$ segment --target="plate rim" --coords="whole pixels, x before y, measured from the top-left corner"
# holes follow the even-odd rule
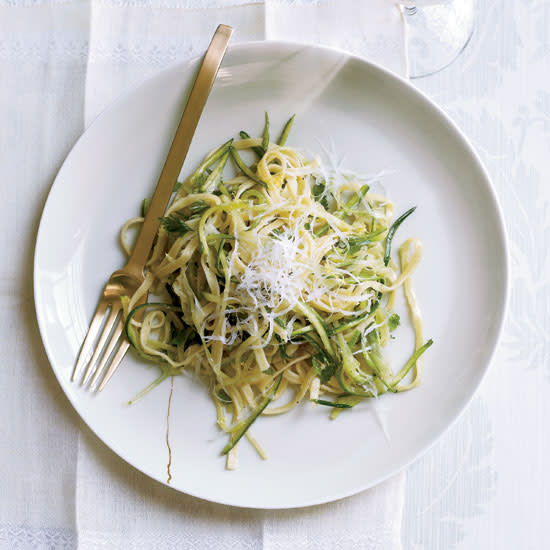
[[[502,243],[503,293],[500,297],[499,306],[498,326],[478,380],[472,386],[468,396],[452,416],[450,421],[423,446],[399,466],[369,482],[357,485],[352,491],[346,490],[320,498],[304,499],[283,505],[266,503],[240,504],[221,498],[210,498],[197,493],[172,486],[163,479],[141,469],[123,452],[106,443],[80,412],[78,404],[64,389],[65,382],[53,363],[45,322],[41,314],[39,302],[40,293],[37,269],[41,247],[40,243],[44,238],[44,219],[51,201],[52,192],[65,169],[68,160],[96,123],[146,84],[162,75],[179,67],[183,72],[197,64],[203,55],[199,55],[172,63],[148,76],[123,88],[117,96],[98,112],[89,125],[85,127],[66,155],[49,188],[41,213],[34,244],[33,265],[33,294],[34,308],[42,344],[50,366],[63,393],[81,420],[99,441],[130,466],[145,476],[177,492],[208,502],[245,509],[262,509],[269,510],[302,508],[336,501],[357,494],[375,486],[403,471],[427,452],[459,419],[477,394],[492,364],[501,339],[509,307],[510,293],[510,257],[509,240],[501,204],[494,185],[487,169],[473,145],[456,123],[434,100],[404,77],[371,60],[354,54],[340,48],[315,44],[305,44],[293,41],[269,40],[258,40],[237,43],[229,47],[227,53],[265,48],[289,49],[308,48],[331,54],[340,54],[382,73],[397,85],[405,88],[423,102],[438,117],[438,122],[449,128],[467,152],[482,176],[498,223],[498,237]]]

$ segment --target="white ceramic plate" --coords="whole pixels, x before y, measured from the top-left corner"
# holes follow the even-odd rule
[[[408,393],[381,397],[378,415],[366,404],[330,422],[326,408],[306,405],[286,416],[261,418],[252,430],[270,456],[263,462],[245,440],[241,445],[239,470],[226,472],[220,453],[226,439],[215,428],[215,409],[202,385],[185,376],[175,380],[170,421],[170,441],[172,449],[172,487],[204,499],[239,506],[263,508],[295,507],[321,503],[350,495],[382,481],[418,457],[451,424],[471,398],[486,371],[502,326],[507,294],[507,259],[505,235],[497,201],[486,173],[466,139],[436,106],[403,80],[370,63],[330,49],[264,42],[232,47],[224,61],[183,169],[188,174],[205,152],[243,129],[256,134],[262,130],[264,109],[269,111],[275,133],[293,112],[298,116],[289,143],[317,152],[323,146],[345,157],[345,166],[364,174],[390,170],[383,182],[399,213],[416,204],[417,210],[398,232],[396,245],[407,236],[418,236],[424,243],[424,258],[413,278],[425,320],[425,335],[436,342],[426,355],[422,386]],[[165,439],[169,381],[132,407],[125,403],[158,374],[129,354],[103,393],[93,396],[69,381],[72,366],[107,275],[125,262],[116,240],[121,223],[137,213],[142,198],[151,195],[197,65],[197,60],[170,68],[129,92],[98,118],[77,143],[61,169],[49,195],[39,229],[35,261],[35,302],[42,338],[53,369],[69,400],[91,429],[118,455],[146,474],[166,484],[168,455]],[[402,325],[390,352],[398,365],[412,350],[412,330]],[[382,417],[389,440],[380,426]]]

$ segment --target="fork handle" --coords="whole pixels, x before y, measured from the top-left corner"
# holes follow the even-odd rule
[[[230,39],[233,29],[226,25],[219,25],[212,39],[204,57],[199,71],[177,129],[175,135],[146,214],[143,224],[133,250],[125,267],[121,270],[137,278],[142,278],[144,267],[149,255],[160,224],[159,219],[164,214],[191,143],[194,134]]]

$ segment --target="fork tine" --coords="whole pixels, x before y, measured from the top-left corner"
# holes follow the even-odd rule
[[[85,363],[87,357],[90,351],[96,336],[102,324],[108,305],[102,298],[98,304],[84,341],[80,349],[79,355],[71,376],[71,381],[74,382],[77,378]]]
[[[95,390],[99,393],[105,386],[109,381],[121,362],[126,352],[130,346],[129,342],[127,340],[123,340],[112,361],[100,384]]]
[[[102,358],[95,371],[90,383],[89,388],[92,389],[95,385],[100,376],[104,371],[106,366],[109,362],[111,356],[116,347],[123,332],[124,323],[121,317],[115,327],[109,343]],[[116,370],[118,364],[114,366]],[[122,358],[120,356],[119,363]]]
[[[120,312],[120,307],[111,306],[111,310],[109,316],[108,316],[95,348],[94,352],[88,364],[82,380],[81,385],[85,386],[93,373],[95,364],[104,348],[113,326]]]
[[[99,385],[94,385],[99,378],[99,373],[95,376],[90,385],[91,391],[95,391],[98,393],[102,390],[109,381],[115,372],[125,355],[130,346],[131,345],[123,333],[120,345],[101,381]],[[148,294],[147,292],[136,302],[135,306],[141,305],[147,302]],[[102,368],[98,368],[98,373],[103,370],[103,365]],[[123,323],[122,317],[120,322]]]

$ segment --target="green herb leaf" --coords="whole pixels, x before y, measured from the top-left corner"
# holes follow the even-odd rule
[[[173,233],[177,233],[179,237],[184,235],[191,230],[189,226],[179,217],[175,215],[171,215],[167,217],[160,217],[159,219],[162,225],[168,232]]]
[[[191,329],[189,328],[185,328],[187,329],[180,330],[172,339],[170,343],[172,345],[180,346],[184,347],[188,340],[191,333]]]
[[[321,179],[316,181],[316,183],[312,187],[312,193],[314,198],[318,202],[328,211],[329,204],[328,203],[328,196],[327,198],[328,193],[326,190],[327,186],[325,180]]]
[[[190,214],[190,217],[198,216],[205,212],[208,208],[209,207],[207,203],[203,200],[199,200],[192,203],[188,206]]]
[[[321,383],[327,383],[332,377],[336,371],[336,364],[332,361],[330,362],[326,361],[326,356],[319,354],[312,358],[312,363],[314,368]]]
[[[388,319],[388,327],[390,331],[394,331],[400,324],[400,317],[397,313],[393,313]]]

